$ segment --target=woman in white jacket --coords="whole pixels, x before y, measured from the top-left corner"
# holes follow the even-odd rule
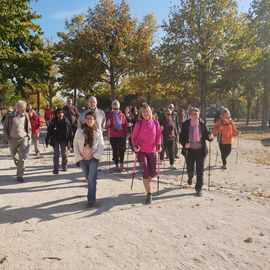
[[[102,132],[98,127],[96,123],[96,116],[94,112],[87,113],[85,118],[85,122],[82,126],[82,128],[78,128],[75,134],[73,145],[74,145],[74,153],[76,162],[79,163],[82,170],[88,183],[88,193],[87,198],[89,207],[94,207],[96,200],[96,182],[98,171],[99,160],[104,150],[104,142]]]

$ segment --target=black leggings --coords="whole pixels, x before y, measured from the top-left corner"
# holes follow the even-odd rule
[[[174,164],[175,150],[175,139],[171,140],[164,140],[163,144],[163,148],[160,155],[160,159],[163,160],[164,158],[164,153],[167,149],[168,150],[168,154],[170,162],[170,165],[173,165]]]
[[[124,137],[120,138],[110,138],[110,142],[112,147],[113,155],[113,159],[115,164],[118,165],[118,163],[123,164],[124,156],[124,154],[126,150],[126,138]]]
[[[224,166],[228,165],[227,164],[227,161],[226,160],[230,153],[231,153],[232,145],[230,144],[219,144],[219,149],[220,147],[222,161]]]

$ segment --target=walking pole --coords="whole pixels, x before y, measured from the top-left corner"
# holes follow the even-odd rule
[[[182,185],[184,174],[186,163],[186,161],[188,153],[188,149],[186,149],[186,152],[184,158],[184,163],[182,173],[180,184],[180,190],[182,187]]]
[[[237,139],[237,146],[236,159],[236,165],[238,162],[239,148],[240,140],[240,138],[238,134]]]
[[[208,192],[210,189],[210,183],[211,169],[211,141],[209,141],[209,166],[208,181]]]
[[[135,158],[134,162],[133,171],[131,185],[131,191],[132,191],[134,180],[135,173],[136,169],[137,157],[137,153],[135,153]]]
[[[129,141],[128,137],[126,142],[127,144],[126,150],[127,148],[127,159],[126,164],[127,162],[126,168],[128,172],[129,155]]]
[[[109,162],[108,167],[109,165],[109,171],[110,169],[110,165],[111,161],[110,154],[110,132],[108,127],[108,156]]]
[[[159,196],[159,187],[160,173],[160,153],[158,153],[157,158],[158,171],[157,178],[157,193]]]
[[[218,144],[221,143],[221,131],[219,131],[217,135],[217,140]],[[216,157],[215,164],[215,168],[217,166],[218,152],[218,148],[216,151]]]
[[[44,150],[45,151],[46,150],[44,140],[44,138],[42,138],[42,142]]]

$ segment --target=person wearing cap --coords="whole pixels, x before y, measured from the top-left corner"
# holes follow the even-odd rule
[[[68,120],[65,118],[63,108],[59,107],[56,111],[56,116],[50,123],[46,137],[45,141],[46,145],[47,148],[49,144],[53,147],[54,153],[53,161],[54,165],[53,174],[58,174],[59,172],[59,148],[60,148],[62,159],[62,167],[63,171],[67,171],[67,161],[68,163],[67,156],[68,156],[67,151],[67,147],[72,137],[72,131]]]
[[[39,142],[40,130],[43,125],[43,122],[39,115],[38,115],[32,107],[33,106],[29,106],[26,111],[27,111],[30,121],[31,125],[32,135],[32,143],[34,144],[35,152],[36,156],[38,157],[40,152],[39,147]]]
[[[115,164],[116,168],[114,168],[118,171],[123,171],[124,169],[124,164],[123,166],[124,158],[124,154],[126,150],[126,139],[128,132],[128,128],[126,118],[124,114],[120,111],[120,104],[118,100],[114,100],[112,103],[112,111],[107,115],[106,122],[106,129],[108,133],[108,137],[110,141],[112,147],[113,155],[113,160]],[[119,164],[120,162],[120,166],[119,168]]]
[[[105,123],[106,119],[104,111],[98,108],[97,107],[97,101],[96,97],[92,96],[91,95],[88,99],[88,109],[87,109],[81,113],[79,120],[79,127],[83,127],[82,126],[85,122],[85,118],[86,114],[90,111],[95,113],[96,117],[96,122],[100,130],[103,130],[105,126]]]
[[[31,126],[29,118],[26,112],[26,105],[27,105],[25,101],[20,100],[16,104],[16,109],[12,112],[7,115],[5,120],[3,124],[4,141],[8,143],[9,145],[11,155],[17,168],[17,181],[22,182],[24,181],[23,177],[25,169],[25,162],[27,158],[31,142]]]

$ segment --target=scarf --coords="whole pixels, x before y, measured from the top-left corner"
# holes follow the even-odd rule
[[[191,120],[190,125],[192,129],[191,140],[193,142],[200,142],[201,138],[201,136],[199,128],[199,121],[193,122]]]
[[[115,125],[115,127],[117,131],[122,130],[123,130],[121,123],[120,116],[117,112],[113,112],[113,121]]]

